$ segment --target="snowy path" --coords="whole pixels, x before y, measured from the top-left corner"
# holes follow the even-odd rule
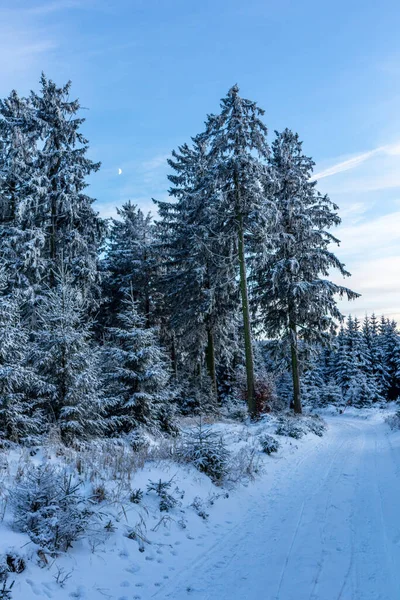
[[[315,444],[282,461],[271,475],[252,485],[248,508],[236,517],[228,532],[221,535],[216,543],[180,572],[173,583],[158,590],[152,597],[160,599],[243,600],[395,600],[400,598],[400,447],[393,448],[388,427],[376,419],[363,420],[344,416],[329,419],[329,432]]]

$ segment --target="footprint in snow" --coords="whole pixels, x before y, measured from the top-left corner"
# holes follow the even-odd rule
[[[120,587],[130,587],[130,585],[129,581],[125,580],[120,583]]]
[[[140,567],[137,565],[134,564],[129,567],[128,566],[125,570],[130,573],[134,574],[140,571]]]
[[[26,582],[30,585],[32,590],[35,595],[40,596],[42,595],[42,590],[30,579],[26,579]]]
[[[84,588],[83,586],[79,586],[76,591],[70,593],[69,596],[72,598],[77,599],[81,599],[85,597],[85,593]]]

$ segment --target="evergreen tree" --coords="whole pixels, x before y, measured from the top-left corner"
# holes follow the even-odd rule
[[[274,198],[278,214],[274,234],[275,250],[265,254],[264,260],[255,265],[255,273],[262,326],[269,336],[283,338],[290,349],[293,384],[293,405],[296,413],[302,413],[300,386],[299,339],[308,344],[317,342],[323,344],[328,342],[336,328],[335,320],[341,320],[342,316],[336,305],[335,295],[345,296],[349,299],[356,298],[357,294],[322,277],[327,277],[332,268],[336,268],[344,277],[349,275],[344,266],[329,249],[330,244],[339,242],[328,230],[333,226],[340,223],[336,205],[316,190],[316,182],[312,180],[313,161],[302,153],[302,144],[297,135],[287,129],[277,135],[272,147],[271,166],[274,172],[276,185]]]
[[[18,295],[5,293],[6,279],[4,268],[0,273],[0,431],[0,438],[5,438],[17,442],[31,443],[46,429],[40,409],[35,399],[39,392],[43,391],[44,387],[34,372],[28,365],[28,359],[31,347],[28,333],[21,319],[21,307]]]
[[[90,324],[87,319],[87,305],[82,290],[73,283],[73,279],[62,269],[56,276],[55,286],[44,291],[37,309],[37,329],[34,335],[34,349],[32,354],[31,363],[39,375],[47,384],[47,389],[42,399],[46,409],[49,419],[59,427],[62,439],[68,444],[76,438],[85,438],[102,432],[104,428],[101,403],[101,394],[98,352],[91,342]]]
[[[20,98],[15,90],[5,99],[0,101],[0,255],[2,265],[7,268],[8,276],[7,287],[9,291],[15,288],[23,291],[29,301],[34,296],[35,284],[44,274],[44,265],[41,255],[44,244],[44,233],[32,221],[27,228],[26,223],[33,192],[33,181],[36,169],[37,147],[39,134],[34,116],[34,112],[28,99]]]
[[[33,190],[25,211],[23,222],[24,229],[29,229],[35,226],[44,233],[45,241],[43,252],[46,268],[43,279],[51,286],[58,286],[56,273],[62,263],[68,268],[70,275],[82,290],[85,296],[94,291],[98,282],[97,266],[99,251],[105,231],[103,222],[92,208],[93,200],[84,192],[87,185],[85,178],[99,169],[100,165],[87,158],[88,142],[80,131],[84,119],[77,116],[80,109],[79,100],[69,100],[71,82],[60,88],[42,73],[40,93],[31,92],[30,100],[40,138],[36,149],[35,170],[32,184]]]
[[[106,274],[104,286],[107,299],[105,308],[109,319],[108,325],[114,325],[113,316],[121,312],[124,299],[131,290],[140,313],[145,315],[147,328],[154,319],[152,303],[152,298],[154,294],[154,277],[157,265],[153,250],[154,228],[150,214],[146,215],[129,201],[123,205],[121,209],[117,209],[119,219],[112,219],[104,267]]]
[[[391,321],[382,317],[380,327],[381,345],[383,352],[384,369],[387,377],[385,386],[386,396],[388,400],[396,400],[400,395],[400,335],[397,329],[397,325],[395,321]]]
[[[215,200],[216,191],[213,179],[207,168],[206,146],[203,136],[196,136],[192,148],[185,144],[173,153],[173,157],[168,161],[174,172],[168,176],[172,184],[170,194],[173,200],[169,202],[157,202],[161,219],[157,224],[159,250],[163,253],[164,274],[161,280],[163,294],[168,303],[169,320],[182,354],[190,358],[192,365],[201,368],[205,356],[207,371],[215,393],[217,389],[217,364],[231,355],[234,346],[237,322],[235,318],[238,302],[234,270],[226,257],[229,253],[225,238],[219,236],[214,232]]]
[[[172,430],[171,416],[172,410],[172,395],[169,386],[170,373],[167,366],[168,362],[164,352],[159,343],[155,328],[145,328],[145,318],[139,314],[132,293],[124,302],[124,310],[119,315],[119,326],[109,329],[109,339],[104,349],[104,370],[105,402],[110,429],[113,434],[128,433],[141,424],[154,429]]]
[[[226,258],[237,268],[240,284],[247,381],[247,398],[250,415],[256,416],[257,411],[255,395],[253,347],[249,300],[247,259],[254,250],[255,244],[263,239],[266,225],[270,218],[271,207],[267,200],[270,177],[265,162],[269,155],[269,149],[266,139],[267,129],[260,117],[265,113],[254,102],[240,97],[238,88],[235,84],[221,102],[221,112],[217,115],[209,115],[206,124],[205,139],[209,147],[207,155],[209,171],[216,187],[217,197],[214,222],[214,229],[225,239],[230,251]]]

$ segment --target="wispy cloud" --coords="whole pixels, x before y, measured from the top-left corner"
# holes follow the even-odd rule
[[[400,155],[400,146],[399,142],[394,144],[380,146],[372,150],[358,154],[347,159],[335,163],[331,166],[318,172],[313,175],[312,180],[318,180],[328,177],[347,171],[355,169],[370,159],[379,155],[394,156]]]
[[[58,1],[49,2],[26,8],[25,11],[27,14],[40,16],[62,11],[74,8],[82,8],[87,3],[82,0],[56,0]]]
[[[380,146],[379,148],[357,155],[351,158],[337,163],[326,169],[314,174],[312,178],[314,180],[319,180],[323,178],[338,174],[339,173],[353,169],[360,165],[373,156],[380,152],[381,152],[382,148]]]

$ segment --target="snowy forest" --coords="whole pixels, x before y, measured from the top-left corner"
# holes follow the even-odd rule
[[[116,218],[101,219],[87,182],[102,166],[91,160],[79,101],[71,99],[71,82],[61,88],[43,74],[37,90],[22,98],[15,90],[0,102],[0,600],[25,600],[31,597],[125,600],[158,598],[232,598],[254,600],[266,597],[257,564],[261,561],[275,598],[304,598],[284,569],[297,557],[310,580],[300,592],[316,599],[320,584],[334,590],[337,598],[350,587],[350,579],[325,575],[326,522],[332,529],[335,548],[353,563],[352,547],[369,547],[380,526],[345,528],[337,515],[346,510],[347,478],[357,477],[360,500],[349,518],[371,523],[371,514],[387,519],[367,504],[378,492],[363,487],[378,484],[382,507],[397,483],[396,453],[385,421],[400,429],[400,334],[395,321],[373,314],[360,319],[340,314],[338,299],[357,300],[358,292],[338,283],[351,275],[335,253],[340,242],[333,231],[341,222],[338,206],[318,190],[313,160],[305,154],[298,134],[288,129],[269,135],[262,108],[241,96],[235,84],[220,102],[220,113],[207,115],[203,131],[173,150],[168,161],[169,199],[155,201],[150,215],[130,201],[116,207]],[[387,585],[383,552],[374,561],[377,577],[362,577],[368,591]],[[359,469],[360,449],[379,448],[373,477]],[[238,548],[242,548],[240,568],[226,557]],[[303,552],[309,543],[318,565]]]
[[[171,153],[169,201],[155,201],[154,218],[130,202],[117,208],[118,217],[110,220],[101,219],[88,190],[87,177],[102,167],[88,158],[89,144],[81,132],[83,121],[78,100],[70,100],[70,82],[62,88],[42,74],[39,89],[25,98],[14,91],[0,102],[0,236],[1,265],[0,330],[0,439],[32,445],[55,428],[65,444],[96,436],[111,437],[130,434],[140,427],[175,435],[178,415],[218,413],[236,414],[247,410],[252,418],[275,409],[291,408],[301,414],[303,405],[315,406],[329,404],[361,406],[395,400],[400,393],[400,337],[394,321],[367,315],[362,323],[349,316],[345,322],[336,305],[337,297],[357,298],[357,293],[330,280],[336,270],[343,278],[350,275],[333,251],[339,241],[331,230],[341,222],[337,206],[317,190],[312,159],[304,154],[299,136],[288,129],[276,133],[270,143],[262,109],[254,102],[241,97],[235,85],[222,100],[220,113],[207,116],[204,130]]]

